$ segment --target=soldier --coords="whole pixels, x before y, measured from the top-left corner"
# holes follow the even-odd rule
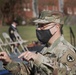
[[[18,25],[18,21],[17,20],[13,20],[13,21],[8,30],[9,35],[12,41],[15,42],[17,41],[16,37],[14,33],[14,32],[18,32],[17,25]],[[16,51],[15,47],[17,47],[20,45],[18,43],[16,44],[11,44],[12,51],[12,53],[14,48],[15,50]]]
[[[13,20],[13,21],[8,30],[10,38],[11,38],[14,43],[16,40],[16,38],[14,34],[15,31],[19,31],[17,29],[17,24],[18,24],[17,20]]]
[[[40,53],[36,53],[28,51],[27,51],[23,53],[17,58],[21,58],[27,61],[29,63],[25,64],[21,63],[13,61],[14,60],[10,59],[8,55],[4,52],[0,52],[0,60],[4,61],[3,62],[4,68],[8,70],[14,75],[75,75],[76,69],[76,56],[75,49],[71,44],[66,41],[61,33],[62,27],[64,23],[64,19],[62,13],[59,12],[43,11],[41,14],[40,18],[34,21],[37,25],[36,34],[39,41],[45,44],[45,43],[49,43],[50,45],[49,47],[45,47]]]

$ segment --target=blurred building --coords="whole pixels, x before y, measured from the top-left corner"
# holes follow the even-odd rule
[[[69,14],[75,15],[76,13],[76,0],[71,1],[73,0],[29,0],[29,2],[25,3],[24,4],[25,8],[24,9],[25,13],[24,11],[26,17],[29,18],[33,17],[37,17],[37,13],[38,14],[43,10],[53,10],[58,11],[62,10],[64,13]]]
[[[12,21],[11,20],[13,14],[13,18],[17,18],[21,24],[22,21],[22,24],[32,21],[34,18],[38,17],[41,11],[45,10],[49,10],[53,11],[51,10],[59,11],[63,12],[68,15],[68,14],[71,15],[76,15],[76,0],[19,0],[14,4],[16,5],[12,5],[15,7],[12,7],[12,11],[10,7],[9,5],[8,7],[10,11],[11,10],[12,13],[12,16],[10,13],[10,16],[7,12],[5,19],[6,22]],[[7,6],[6,4],[5,8]]]

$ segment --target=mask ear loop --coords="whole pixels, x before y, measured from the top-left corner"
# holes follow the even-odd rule
[[[48,29],[52,29],[56,24],[53,25],[53,26]],[[57,31],[53,34],[51,35],[54,35]]]
[[[54,36],[57,31],[53,34]]]

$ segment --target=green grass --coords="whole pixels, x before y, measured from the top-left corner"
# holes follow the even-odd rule
[[[18,29],[20,34],[22,38],[30,41],[37,40],[35,30],[35,26],[21,26],[23,27],[19,26]]]
[[[21,36],[24,40],[28,40],[29,42],[36,41],[37,40],[35,32],[35,26],[18,26],[18,30]],[[70,35],[69,30],[69,26],[64,26],[63,29],[64,36],[70,43]],[[4,40],[2,36],[3,31],[4,32],[7,32],[8,34],[8,27],[10,26],[0,26],[0,37]],[[72,29],[75,35],[76,38],[76,26],[72,26]]]
[[[18,26],[17,29],[18,27],[18,31],[22,38],[22,39],[26,40],[30,40],[28,41],[30,42],[34,40],[38,40],[36,38],[35,30],[35,26]],[[8,30],[9,26],[1,26],[0,29],[0,37],[4,40],[3,36],[2,35],[3,32],[7,32],[8,34]]]

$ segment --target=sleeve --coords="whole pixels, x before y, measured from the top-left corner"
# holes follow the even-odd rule
[[[14,31],[11,26],[9,29],[9,34],[13,34],[14,32]]]
[[[3,67],[8,70],[10,71],[8,72],[10,72],[14,75],[30,75],[30,68],[26,65],[23,63],[19,63],[12,61],[13,62],[9,63],[5,66]]]
[[[69,67],[67,68],[73,68],[71,67],[75,66],[76,62],[76,52],[74,50],[68,49],[61,57],[60,59],[59,59],[61,63],[66,65],[67,66]]]
[[[57,64],[56,63],[56,60],[57,62],[56,58],[53,57],[53,58],[45,56],[39,53],[38,52],[38,56],[37,60],[34,60],[34,63],[36,63],[36,65],[40,66],[41,64],[45,64],[53,68],[55,67],[51,65]]]
[[[36,66],[40,68],[44,71],[46,71],[44,72],[51,75],[52,74],[54,70],[56,70],[58,66],[57,59],[55,58],[51,58],[43,55],[39,53],[38,52],[38,56],[37,60],[34,60],[34,62],[36,65]]]

